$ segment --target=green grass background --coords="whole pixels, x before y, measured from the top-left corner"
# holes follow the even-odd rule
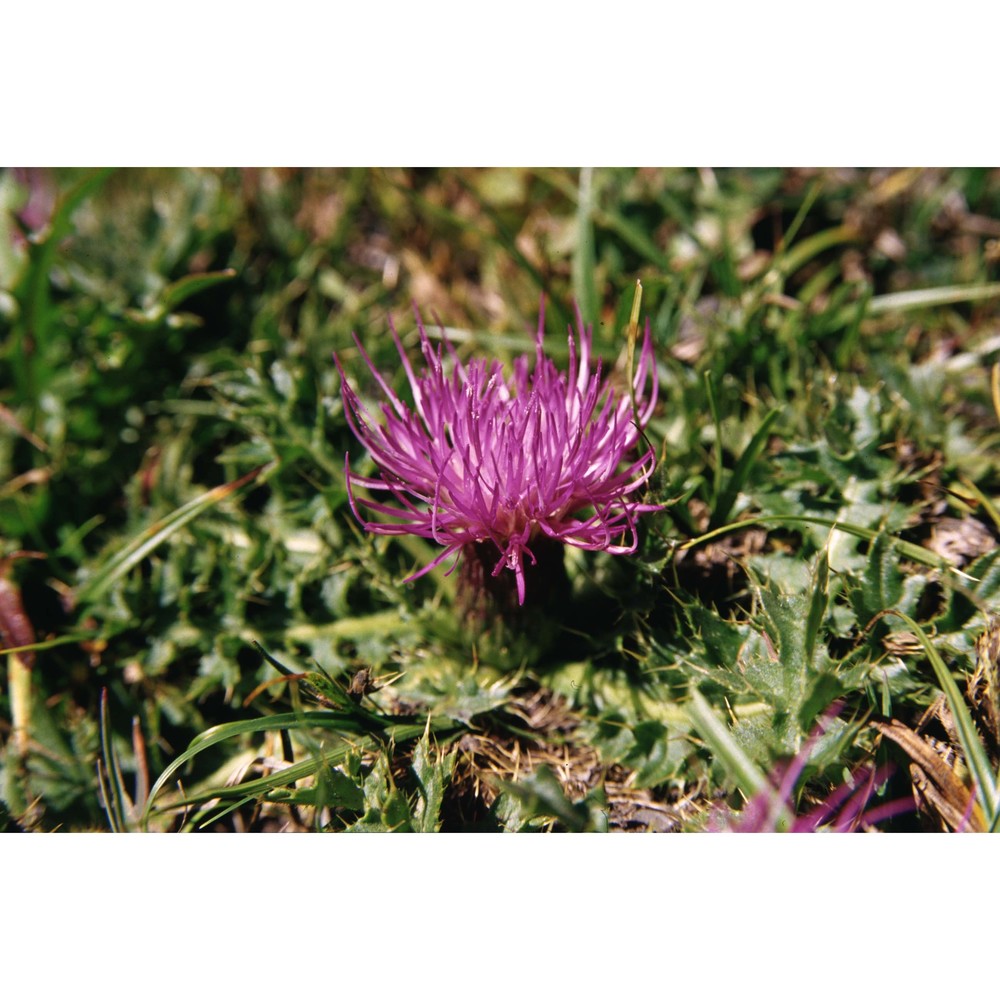
[[[22,645],[10,616],[23,608],[34,648],[4,656],[0,829],[621,829],[606,788],[610,776],[654,803],[690,803],[676,828],[701,829],[716,809],[737,809],[807,740],[834,701],[841,706],[792,795],[791,812],[804,812],[865,762],[892,766],[873,802],[910,794],[907,758],[869,723],[893,718],[914,727],[943,690],[956,722],[957,779],[974,794],[988,826],[998,823],[995,747],[964,706],[979,638],[998,604],[996,426],[989,372],[1000,356],[1000,172],[986,169],[819,170],[541,169],[486,170],[70,170],[0,173],[0,556],[4,557],[5,647]],[[550,354],[565,358],[565,329],[578,303],[609,365],[620,357],[637,279],[656,345],[661,403],[646,433],[662,457],[649,494],[667,509],[646,519],[635,557],[568,553],[573,600],[553,617],[554,642],[472,643],[454,617],[454,579],[438,571],[408,586],[399,582],[434,555],[425,541],[366,536],[347,507],[343,454],[367,468],[345,424],[332,352],[370,394],[352,330],[382,370],[401,375],[387,327],[390,314],[413,350],[413,305],[448,329],[459,350],[511,358],[528,349],[543,295]],[[596,775],[580,786],[550,765],[496,778],[489,803],[470,786],[469,737],[597,755]],[[569,719],[560,730],[524,722],[524,704],[541,693]],[[345,689],[360,669],[391,684],[358,703]],[[885,829],[918,829],[928,818],[915,813],[885,822]],[[964,539],[948,560],[939,541],[948,525]]]

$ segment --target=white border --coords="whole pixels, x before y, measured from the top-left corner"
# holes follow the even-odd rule
[[[476,6],[455,0],[385,1],[375,4],[179,0],[139,5],[102,1],[86,4],[56,2],[15,5],[4,14],[4,152],[10,165],[644,165],[944,165],[997,163],[995,60],[998,14],[984,4],[954,0],[945,7],[899,7],[849,0],[833,5],[715,0],[710,4],[620,2],[610,6],[531,0]]]

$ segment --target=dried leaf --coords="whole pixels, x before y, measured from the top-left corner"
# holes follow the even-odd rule
[[[986,821],[979,804],[974,801],[974,794],[959,778],[953,768],[926,738],[922,737],[898,720],[891,720],[887,723],[877,722],[871,723],[880,733],[900,746],[913,762],[910,771],[918,808],[930,814],[951,830],[971,830],[977,832],[986,832]]]

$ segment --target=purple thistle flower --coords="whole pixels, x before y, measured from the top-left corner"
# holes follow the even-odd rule
[[[718,832],[753,833],[773,832],[814,833],[824,830],[841,833],[872,829],[879,822],[912,810],[912,803],[907,800],[897,800],[870,808],[868,804],[877,786],[886,781],[890,773],[889,767],[877,768],[864,764],[851,773],[849,780],[836,788],[808,813],[796,816],[791,804],[795,787],[809,761],[813,748],[843,707],[835,702],[820,720],[797,754],[785,764],[777,764],[768,777],[769,786],[750,798],[742,811],[728,822],[723,817],[717,817],[714,829]]]
[[[778,766],[769,778],[775,786],[773,791],[765,790],[752,797],[728,828],[730,832],[743,833],[776,832],[783,829],[793,833],[814,833],[824,830],[841,833],[874,828],[878,822],[912,810],[912,803],[908,800],[899,800],[869,808],[868,803],[876,788],[889,777],[890,769],[862,765],[852,773],[849,780],[833,790],[829,796],[807,813],[796,816],[792,813],[791,797],[795,782],[804,765],[801,754],[784,769]]]
[[[365,445],[380,470],[375,478],[358,475],[345,462],[350,508],[368,531],[388,535],[415,534],[445,546],[440,555],[406,580],[414,580],[467,547],[495,546],[497,559],[491,576],[510,570],[515,574],[518,602],[524,604],[526,560],[537,563],[536,548],[556,542],[619,555],[636,551],[636,517],[661,508],[632,498],[652,475],[656,455],[651,447],[635,460],[628,459],[657,403],[657,381],[648,320],[634,376],[635,420],[629,393],[618,393],[602,376],[600,359],[591,371],[591,327],[584,327],[577,311],[578,338],[570,330],[568,371],[561,372],[543,350],[543,313],[539,320],[534,366],[526,354],[514,360],[512,374],[505,377],[501,361],[472,360],[463,365],[447,338],[434,351],[417,313],[417,322],[425,368],[416,374],[390,321],[390,328],[414,398],[412,409],[396,395],[355,336],[355,342],[387,401],[379,404],[382,420],[375,421],[348,382],[337,358],[347,419],[355,436]],[[355,487],[389,493],[396,504],[354,498]],[[371,522],[361,516],[360,505],[400,523]]]

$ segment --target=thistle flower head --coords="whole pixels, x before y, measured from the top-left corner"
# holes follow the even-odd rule
[[[539,321],[534,358],[518,356],[509,375],[498,360],[462,362],[445,336],[435,350],[416,315],[425,369],[415,372],[393,327],[392,333],[412,395],[412,407],[403,402],[378,371],[356,337],[355,341],[385,400],[379,404],[381,420],[374,418],[351,387],[339,363],[346,416],[353,432],[373,457],[379,474],[366,478],[346,468],[350,506],[358,520],[370,532],[389,535],[415,534],[438,542],[444,551],[410,578],[417,578],[470,545],[496,547],[494,578],[506,570],[515,574],[519,605],[525,603],[525,563],[536,563],[535,548],[546,538],[581,548],[619,554],[636,551],[636,517],[660,507],[633,498],[652,474],[656,456],[650,447],[637,458],[631,455],[656,404],[657,382],[648,321],[633,379],[635,410],[629,392],[619,392],[603,377],[600,360],[591,366],[591,327],[584,327],[578,313],[576,337],[570,330],[568,370],[562,372],[543,350],[543,316]],[[392,503],[354,497],[357,486],[388,495]],[[368,521],[359,510],[362,506],[394,521]]]

